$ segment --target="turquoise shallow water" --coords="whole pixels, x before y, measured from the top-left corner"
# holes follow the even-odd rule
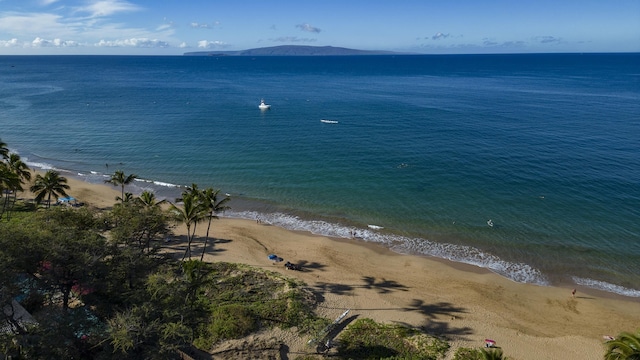
[[[179,185],[213,186],[233,195],[231,216],[261,218],[284,227],[346,238],[355,228],[363,240],[382,243],[399,252],[436,256],[485,267],[517,281],[571,286],[576,283],[630,296],[640,295],[640,57],[640,54],[538,55],[310,57],[0,57],[0,138],[34,167],[55,168],[96,183],[117,169],[142,177],[131,190],[151,189],[172,200],[180,191]],[[262,97],[273,106],[268,112],[256,108]],[[324,118],[338,123],[322,123]]]

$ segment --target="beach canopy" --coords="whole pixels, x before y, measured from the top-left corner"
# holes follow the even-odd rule
[[[69,196],[67,197],[59,198],[58,200],[61,202],[66,203],[64,202],[69,202],[77,200],[73,197]]]
[[[497,342],[491,339],[485,339],[485,347],[495,347],[496,343]]]

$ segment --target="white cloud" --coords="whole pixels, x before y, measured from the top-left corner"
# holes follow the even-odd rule
[[[440,32],[438,32],[432,36],[431,39],[433,40],[437,40],[446,38],[450,36],[450,34],[444,34]]]
[[[74,7],[65,5],[61,0],[31,0],[38,5],[50,6],[46,11],[24,12],[0,10],[0,47],[6,52],[21,48],[26,49],[80,48],[112,47],[131,48],[171,48],[171,43],[179,44],[185,40],[175,38],[176,28],[175,24],[165,19],[155,27],[135,26],[120,21],[117,16],[123,13],[145,10],[135,4],[136,0],[78,0],[83,5]],[[0,4],[4,4],[4,0],[0,0]],[[73,50],[76,52],[85,50]]]
[[[293,36],[284,36],[286,37],[281,37],[270,39],[271,41],[276,42],[294,43],[297,42],[313,42],[317,41],[317,39],[309,38],[300,38]]]
[[[544,44],[555,43],[561,43],[562,41],[562,39],[561,38],[557,38],[553,36],[538,36],[534,38],[537,41]]]
[[[37,37],[31,42],[31,46],[36,48],[41,47],[76,47],[80,45],[77,42],[73,41],[66,41],[58,39],[49,40]]]
[[[12,39],[8,40],[0,40],[0,47],[17,47],[21,46],[21,45],[16,37]]]
[[[182,42],[179,46],[179,48],[187,48],[189,47],[186,42]]]
[[[202,41],[198,41],[198,48],[210,49],[215,48],[225,48],[229,46],[229,45],[221,41],[214,41],[200,40]]]
[[[88,13],[90,18],[103,17],[112,15],[117,13],[124,12],[130,12],[137,11],[141,10],[141,7],[123,0],[93,0],[89,5],[77,8],[75,12],[84,13]]]
[[[114,40],[101,40],[95,44],[98,47],[124,47],[147,48],[165,48],[170,46],[167,42],[155,39],[141,38],[130,38],[132,39]]]
[[[525,46],[527,44],[523,41],[508,41],[500,43],[488,38],[484,38],[486,39],[483,39],[483,46],[487,47],[508,48],[521,48]]]
[[[207,24],[202,24],[195,22],[191,22],[190,25],[191,28],[196,28],[205,29],[209,28],[209,25]]]
[[[303,31],[316,33],[320,33],[321,31],[321,29],[314,27],[307,23],[303,24],[299,24],[295,26],[297,28]]]
[[[158,26],[155,30],[158,31],[162,31],[174,28],[172,23],[167,23],[169,24],[163,24]]]
[[[220,25],[220,22],[217,21],[212,24],[204,23],[192,22],[188,25],[192,28],[199,29],[211,29]]]
[[[5,33],[29,37],[38,36],[44,33],[53,34],[63,37],[72,33],[72,27],[68,27],[61,23],[61,17],[57,15],[45,13],[5,13],[0,15],[0,33]]]

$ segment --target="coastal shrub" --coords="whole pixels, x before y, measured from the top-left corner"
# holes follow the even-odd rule
[[[508,358],[503,356],[503,353],[501,349],[484,349],[458,348],[454,355],[453,360],[508,360]]]
[[[371,359],[413,359],[436,360],[444,357],[449,348],[449,344],[444,341],[404,326],[396,325],[381,324],[369,319],[360,319],[347,327],[340,335],[337,349],[339,357],[346,358]]]
[[[640,359],[640,328],[635,333],[629,332],[622,332],[616,337],[605,342],[605,345],[607,349],[604,358],[607,360],[636,360]]]
[[[209,331],[214,342],[219,340],[241,338],[256,329],[256,322],[250,309],[244,306],[231,304],[232,305],[227,305],[221,306],[214,310],[210,318]]]
[[[457,349],[454,355],[453,360],[482,360],[482,355],[479,349],[464,348],[462,347]]]

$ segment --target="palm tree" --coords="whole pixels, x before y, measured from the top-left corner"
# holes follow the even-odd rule
[[[10,195],[13,190],[14,193],[16,189],[21,189],[20,180],[16,174],[12,172],[6,163],[0,161],[0,194],[5,194],[4,201],[0,215],[0,219],[2,218],[4,211],[8,208]]]
[[[6,191],[3,211],[10,206],[10,194],[13,193],[13,204],[16,200],[18,191],[23,191],[22,184],[31,180],[31,172],[28,166],[23,162],[18,154],[10,153],[7,157],[5,163],[1,163],[3,166],[3,171],[8,171],[9,173],[2,177],[2,181]],[[8,176],[10,182],[6,182]],[[2,217],[2,213],[0,213],[0,218]],[[7,213],[9,217],[9,212],[7,212]]]
[[[208,240],[211,223],[213,218],[218,219],[218,213],[229,209],[229,206],[224,205],[231,199],[227,196],[219,201],[218,199],[219,189],[207,188],[200,193],[201,199],[203,206],[207,213],[206,215],[208,218],[208,224],[204,244],[202,253],[200,261],[202,261],[205,253]]]
[[[6,143],[4,143],[0,138],[0,159],[1,157],[3,161],[4,160],[8,159],[9,150]]]
[[[124,203],[125,198],[124,187],[134,181],[138,177],[135,174],[125,175],[122,170],[118,170],[113,174],[112,174],[110,179],[105,181],[105,183],[109,183],[115,186],[121,186],[121,196],[119,199]]]
[[[20,178],[22,183],[26,181],[31,181],[31,173],[30,169],[21,159],[19,155],[14,153],[10,153],[7,158],[7,162],[6,163],[9,169],[14,173]]]
[[[182,201],[183,205],[181,209],[172,203],[170,207],[170,212],[174,214],[176,221],[186,224],[187,230],[187,236],[188,244],[182,259],[183,261],[187,256],[191,257],[191,244],[195,235],[197,223],[203,220],[203,208],[199,203],[197,194],[185,191],[182,195]]]
[[[141,193],[141,195],[135,200],[146,207],[154,207],[166,202],[166,199],[158,201],[153,192],[146,190]]]
[[[640,360],[640,328],[635,334],[628,332],[622,332],[614,339],[606,341],[607,351],[604,358],[606,360]]]
[[[186,189],[182,192],[181,197],[176,199],[176,202],[182,202],[182,198],[186,196],[189,196],[200,197],[201,193],[199,189],[198,190],[198,185],[194,183],[191,184],[193,185],[186,187]]]
[[[52,170],[48,170],[44,176],[38,174],[35,179],[34,185],[30,186],[30,191],[36,195],[36,203],[40,204],[46,195],[47,197],[47,208],[49,208],[51,203],[51,196],[53,195],[57,200],[59,196],[68,196],[65,190],[70,188],[65,177],[60,176],[59,172]]]
[[[129,192],[124,193],[124,198],[118,197],[116,197],[116,200],[120,200],[122,204],[131,202],[135,200],[133,194]]]

